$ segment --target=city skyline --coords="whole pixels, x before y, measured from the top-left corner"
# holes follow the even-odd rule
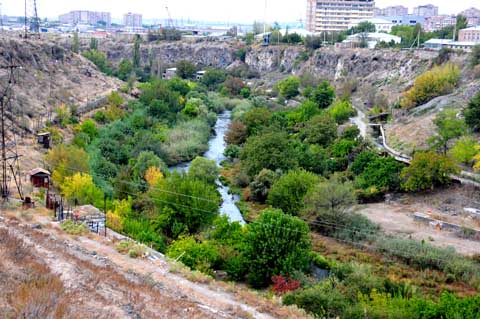
[[[169,7],[170,14],[173,19],[236,22],[242,22],[263,21],[265,16],[263,2],[256,0],[245,0],[241,2],[218,0],[205,0],[201,1],[189,0],[164,1],[144,0],[131,1],[123,0],[105,0],[101,1],[85,0],[80,3],[75,1],[55,0],[37,0],[38,11],[40,17],[55,18],[70,11],[77,10],[104,11],[112,13],[112,20],[121,21],[125,13],[132,12],[142,14],[145,20],[164,19],[168,17],[165,7]],[[306,12],[306,1],[278,0],[268,0],[267,21],[297,21],[301,19],[305,22]],[[433,4],[439,7],[439,14],[456,14],[471,7],[480,8],[477,0],[463,0],[461,4],[446,0],[428,1],[408,0],[376,0],[376,6],[382,8],[389,6],[400,5],[408,7],[411,13],[413,7],[426,4]],[[16,16],[24,15],[23,1],[13,0],[0,0],[2,4],[2,14]]]

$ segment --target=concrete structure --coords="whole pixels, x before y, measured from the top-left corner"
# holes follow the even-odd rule
[[[475,8],[470,8],[466,10],[465,10],[460,13],[460,15],[467,17],[468,21],[468,26],[471,27],[477,26],[480,25],[480,10]]]
[[[447,39],[431,39],[426,42],[425,43],[424,45],[426,49],[435,50],[441,50],[442,48],[446,48],[459,50],[463,50],[468,52],[472,50],[474,46],[478,45],[480,42],[473,42],[459,41],[455,41]]]
[[[434,6],[434,5],[429,4],[427,5],[421,5],[413,9],[413,15],[415,15],[422,16],[427,18],[429,17],[438,16],[439,14],[439,10],[438,6]]]
[[[104,22],[106,27],[109,27],[111,24],[111,14],[107,12],[103,12],[81,11],[71,11],[71,12],[58,16],[61,23],[73,25],[80,24],[85,24],[96,25],[100,23]]]
[[[372,49],[376,47],[380,42],[390,43],[392,42],[396,44],[401,44],[401,39],[400,37],[384,33],[376,33],[361,33],[349,36],[346,40],[342,43],[344,47],[360,47],[362,42],[365,41],[367,42],[367,46]]]
[[[408,8],[400,5],[398,6],[390,6],[382,9],[378,9],[375,14],[378,16],[405,16],[409,14],[409,12]]]
[[[459,42],[474,42],[480,44],[480,26],[476,26],[478,27],[473,27],[465,29],[460,30],[459,33]]]
[[[142,15],[140,14],[130,13],[128,13],[123,16],[123,24],[128,28],[132,28],[137,29],[142,28],[143,24]]]
[[[376,18],[372,18],[370,19],[366,19],[353,21],[349,24],[348,28],[351,28],[357,26],[361,23],[364,22],[368,22],[374,24],[376,28],[376,32],[385,32],[390,33],[394,24],[390,21],[385,19]]]
[[[314,33],[329,32],[337,32],[347,30],[350,21],[373,18],[374,16],[375,0],[307,0],[307,12],[306,27],[307,31]]]
[[[162,76],[163,79],[171,79],[177,76],[177,68],[167,68]]]
[[[415,26],[416,24],[420,24],[423,26],[425,23],[425,18],[420,16],[408,15],[404,16],[388,16],[382,17],[382,19],[391,21],[394,27],[395,26],[401,25],[410,26]]]
[[[443,15],[439,16],[435,16],[427,18],[424,25],[424,29],[429,32],[436,31],[449,26],[453,26],[456,25],[456,16],[452,15]]]

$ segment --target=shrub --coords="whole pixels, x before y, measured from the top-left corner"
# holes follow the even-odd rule
[[[300,138],[304,140],[305,143],[312,144],[317,144],[324,147],[328,146],[336,139],[337,135],[337,126],[334,119],[330,115],[326,114],[321,114],[314,117],[305,123],[304,127],[300,133]]]
[[[244,114],[243,119],[243,123],[246,125],[248,134],[249,136],[257,134],[259,132],[269,124],[272,117],[272,113],[267,109],[263,107],[255,108],[251,109]]]
[[[141,245],[137,244],[133,241],[123,240],[116,244],[115,247],[118,252],[122,254],[128,255],[131,258],[135,258],[142,257],[144,256],[146,252],[145,248]]]
[[[182,79],[187,79],[192,78],[196,71],[196,67],[192,62],[184,60],[183,60],[176,63],[177,72],[176,75]]]
[[[190,166],[188,174],[192,178],[201,180],[207,183],[212,184],[217,180],[219,173],[219,169],[215,161],[211,160],[201,157],[196,157],[192,162]]]
[[[474,138],[469,136],[465,136],[458,140],[453,148],[449,151],[450,156],[458,162],[463,163],[468,165],[472,165],[474,158],[477,154],[477,146],[479,146],[478,141]]]
[[[279,294],[284,294],[288,292],[294,291],[300,288],[302,286],[301,285],[300,281],[289,278],[282,275],[277,275],[272,277],[272,281],[273,283],[272,288],[271,288],[274,293]]]
[[[103,202],[103,194],[101,190],[93,183],[93,179],[90,175],[81,173],[76,173],[70,177],[66,177],[64,181],[60,186],[63,195],[66,199],[72,203],[75,201],[80,205],[85,204],[91,204],[95,206],[100,207]]]
[[[480,92],[478,92],[472,99],[469,103],[468,106],[464,111],[464,115],[466,124],[475,132],[480,131]]]
[[[450,175],[457,173],[458,169],[454,162],[447,156],[441,155],[431,151],[429,152],[419,152],[415,154],[410,166],[403,169],[401,175],[401,177],[404,181],[402,185],[403,189],[414,192],[415,191],[432,189],[436,186],[450,183]]]
[[[356,182],[361,188],[367,189],[371,187],[375,187],[387,191],[392,191],[397,190],[400,186],[400,172],[404,166],[398,162],[394,158],[388,157],[378,157],[368,164],[363,172],[357,179]]]
[[[337,100],[328,110],[328,112],[337,123],[338,124],[342,124],[348,121],[349,119],[350,118],[356,114],[356,110],[352,106],[351,102],[347,101]]]
[[[70,235],[75,235],[80,236],[89,233],[89,229],[87,225],[85,223],[81,223],[70,220],[65,220],[67,221],[62,222],[60,226],[63,231]]]
[[[243,88],[245,87],[245,84],[243,80],[239,78],[229,76],[225,81],[223,85],[224,88],[227,94],[231,96],[238,96]]]
[[[222,70],[216,69],[211,69],[207,70],[203,77],[202,76],[201,83],[202,83],[210,89],[214,90],[218,88],[220,84],[221,84],[225,81],[226,77],[226,73]]]
[[[237,145],[228,145],[225,150],[224,155],[231,160],[234,160],[239,158],[241,152],[241,148]]]
[[[310,98],[311,100],[317,104],[320,109],[324,109],[330,106],[334,100],[336,95],[334,87],[327,81],[322,81],[316,88],[313,92],[311,97]]]
[[[263,203],[266,201],[268,194],[271,188],[278,179],[278,174],[272,171],[267,169],[263,169],[259,174],[255,176],[254,181],[250,183],[251,199],[258,202]]]
[[[287,215],[278,210],[268,210],[263,212],[259,219],[249,225],[247,234],[245,255],[249,269],[248,279],[251,284],[256,287],[264,287],[270,284],[272,276],[281,274],[285,275],[293,273],[296,270],[303,271],[307,271],[309,267],[309,254],[311,247],[308,224],[298,218]]]
[[[319,182],[319,178],[315,174],[301,170],[292,171],[281,177],[278,181],[274,183],[268,195],[267,203],[272,206],[280,209],[287,214],[297,216],[304,205],[304,196],[312,189],[315,184]]]
[[[413,87],[405,93],[401,105],[404,108],[412,108],[423,104],[438,96],[444,95],[450,93],[457,85],[460,74],[459,67],[451,63],[440,66],[436,66],[431,70],[424,73],[416,79]]]
[[[299,94],[300,80],[297,78],[299,77],[291,76],[277,83],[277,85],[279,92],[284,98],[289,99],[293,98]]]
[[[214,246],[207,242],[198,242],[192,237],[182,237],[172,243],[167,251],[167,256],[173,259],[179,259],[182,263],[194,270],[198,270],[205,273],[210,274],[212,273],[212,269],[219,261],[220,257],[218,252]]]

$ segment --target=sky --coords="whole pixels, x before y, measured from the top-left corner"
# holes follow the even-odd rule
[[[167,5],[173,19],[188,19],[205,21],[250,22],[255,20],[264,21],[264,2],[260,0],[80,0],[37,0],[38,13],[40,17],[56,18],[61,14],[73,10],[107,11],[112,13],[112,19],[119,20],[126,12],[142,13],[145,19],[166,18],[167,14],[165,9]],[[306,0],[267,0],[267,22],[278,21],[284,22],[305,19]],[[376,0],[376,7],[383,7],[400,4],[412,8],[421,4],[432,3],[440,7],[440,14],[455,14],[465,9],[475,6],[480,9],[480,0],[459,0],[455,1],[449,0]],[[24,15],[24,0],[0,0],[2,13],[6,15]],[[34,0],[26,0],[32,2]]]

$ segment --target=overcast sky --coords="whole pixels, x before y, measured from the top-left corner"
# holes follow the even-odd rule
[[[264,15],[263,0],[128,0],[37,0],[38,12],[40,17],[54,18],[63,13],[73,10],[111,11],[113,19],[120,19],[124,13],[129,12],[142,13],[145,19],[163,18],[167,17],[165,8],[167,4],[173,19],[186,19],[218,21],[250,22],[254,20],[263,20]],[[306,0],[268,0],[267,21],[293,21],[305,18]],[[381,7],[401,4],[412,8],[420,4],[433,3],[440,7],[440,12],[455,14],[465,9],[476,6],[480,8],[480,0],[459,0],[455,1],[449,0],[376,0],[376,6]],[[0,0],[2,12],[7,15],[23,15],[24,9],[24,0]]]

